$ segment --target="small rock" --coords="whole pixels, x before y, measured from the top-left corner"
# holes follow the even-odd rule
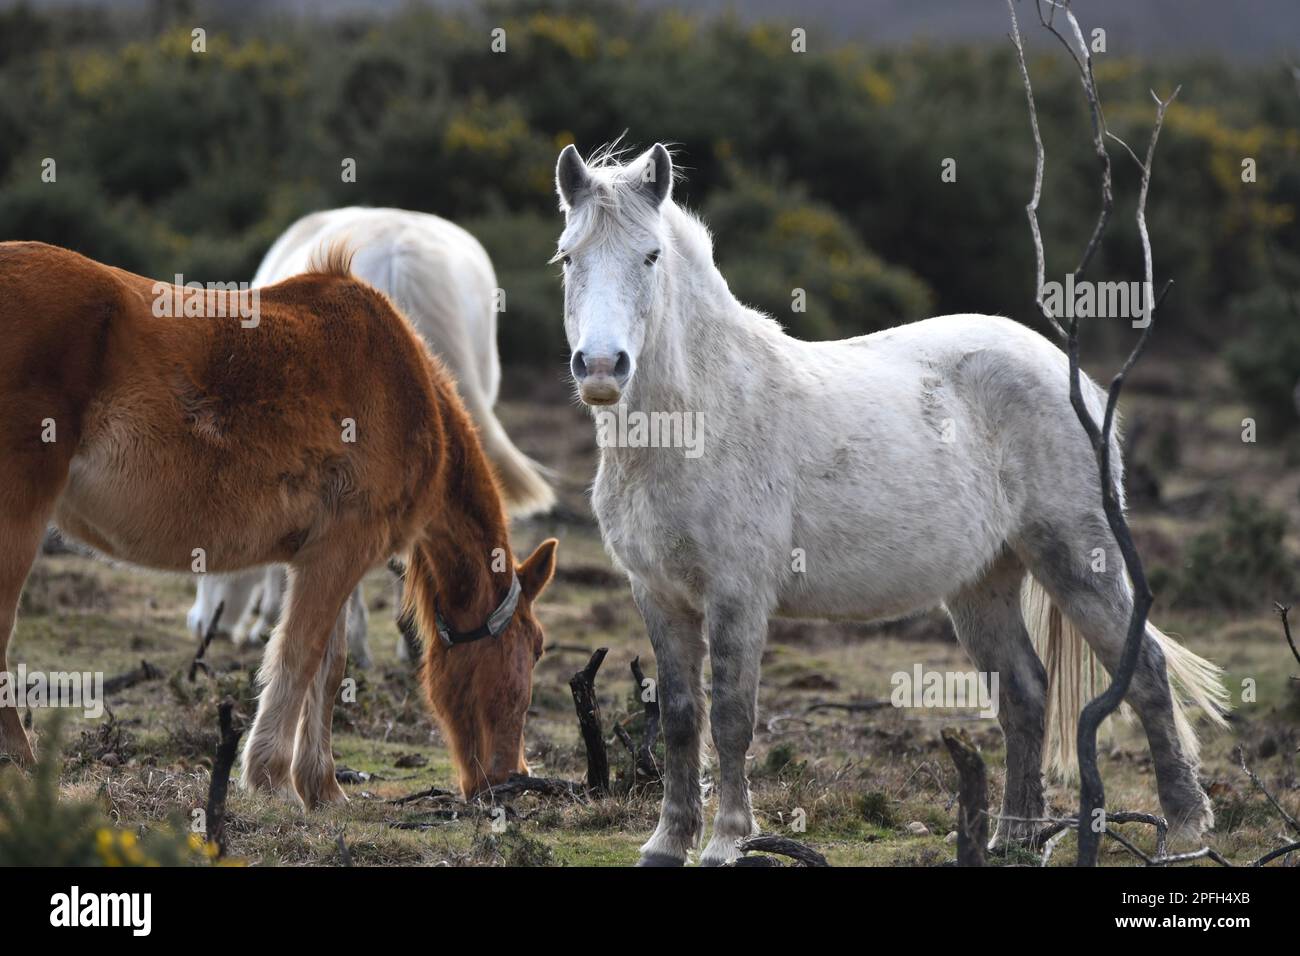
[[[948,845],[955,845],[958,840],[958,835],[956,831],[950,831],[945,838],[945,843]]]
[[[906,826],[907,831],[911,834],[917,836],[929,835],[930,832],[926,825],[918,821],[911,821]]]

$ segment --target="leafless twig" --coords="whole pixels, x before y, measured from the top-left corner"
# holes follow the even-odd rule
[[[146,681],[158,679],[164,676],[164,672],[159,668],[142,659],[139,667],[128,672],[105,680],[102,693],[106,696]]]
[[[1281,619],[1285,638],[1292,653],[1299,664],[1300,662],[1300,650],[1297,650],[1297,646],[1293,638],[1288,617],[1291,606],[1283,604],[1279,602],[1275,602],[1275,608]]]
[[[219,602],[207,629],[201,640],[191,663],[188,674],[189,683],[195,682],[198,669],[202,669],[210,674],[210,669],[204,659],[205,653],[218,632],[219,623],[224,610],[225,604],[224,600]]]
[[[1253,770],[1246,763],[1244,751],[1238,747],[1238,755],[1241,767],[1257,789],[1261,791],[1269,802],[1293,831],[1300,834],[1300,822],[1287,811],[1267,788]]]
[[[1262,867],[1274,859],[1285,856],[1294,852],[1300,851],[1300,842],[1294,842],[1269,852],[1250,864],[1251,867]]]

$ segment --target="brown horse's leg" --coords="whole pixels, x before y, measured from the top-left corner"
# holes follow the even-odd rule
[[[298,727],[292,766],[292,780],[300,799],[310,809],[322,803],[343,803],[348,799],[336,780],[331,744],[332,715],[337,694],[345,675],[348,649],[346,630],[347,613],[346,608],[336,620],[325,654],[305,698]]]
[[[25,581],[40,545],[48,516],[48,510],[38,514],[10,515],[0,513],[0,588],[0,671],[9,672],[7,651],[16,619],[17,607]],[[0,754],[6,755],[21,766],[30,767],[34,764],[34,756],[16,707],[1,702],[7,695],[0,695]],[[14,679],[11,675],[2,678],[7,681]]]
[[[352,556],[321,555],[292,569],[287,613],[276,627],[259,672],[259,682],[263,687],[256,716],[243,752],[241,784],[245,789],[266,789],[292,795],[291,772],[295,734],[310,685],[320,670],[338,618],[348,596],[366,568]]]

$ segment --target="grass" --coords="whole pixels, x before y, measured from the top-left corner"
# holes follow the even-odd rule
[[[985,754],[994,806],[999,801],[1005,757],[997,723],[964,713],[883,709],[865,713],[805,710],[814,702],[888,698],[895,671],[970,669],[941,616],[933,613],[899,627],[777,622],[765,656],[758,725],[750,763],[755,813],[764,831],[786,834],[814,846],[835,865],[928,866],[953,860],[956,777],[938,736],[941,727],[961,720]],[[309,814],[279,799],[231,789],[228,839],[231,855],[253,865],[339,865],[341,836],[355,865],[436,865],[620,866],[632,863],[658,817],[658,788],[626,792],[631,761],[610,732],[608,741],[619,794],[589,803],[521,796],[503,822],[451,802],[427,799],[396,806],[392,798],[454,782],[446,747],[424,710],[413,675],[395,656],[397,638],[386,571],[376,571],[365,582],[370,606],[372,669],[348,672],[356,681],[356,701],[337,706],[334,743],[338,764],[372,775],[365,783],[344,785],[351,802]],[[260,652],[217,642],[207,653],[214,674],[185,677],[195,647],[183,628],[192,587],[186,578],[152,574],[72,555],[40,558],[25,595],[9,659],[33,670],[95,669],[111,677],[149,661],[167,675],[114,694],[99,721],[68,715],[58,785],[62,801],[86,801],[121,831],[152,833],[204,806],[217,735],[216,704],[228,694],[252,717],[252,678]],[[1158,604],[1154,620],[1198,651],[1224,664],[1237,709],[1228,733],[1204,731],[1203,777],[1219,815],[1209,843],[1233,861],[1252,860],[1278,844],[1283,825],[1241,772],[1234,750],[1243,748],[1253,768],[1293,814],[1300,813],[1296,754],[1300,741],[1300,674],[1267,607],[1250,614],[1172,612]],[[567,683],[598,645],[611,648],[597,681],[605,723],[628,720],[636,737],[640,710],[628,665],[636,655],[653,677],[654,657],[625,586],[613,574],[594,526],[535,523],[518,526],[514,544],[522,554],[548,534],[559,534],[563,567],[606,569],[606,575],[571,573],[555,582],[538,607],[550,649],[538,665],[527,733],[528,755],[534,774],[581,779],[586,766]],[[581,411],[558,405],[506,406],[507,416],[529,415],[523,450],[545,461],[576,460],[565,494],[577,510],[591,452]],[[1149,753],[1138,726],[1120,724],[1100,750],[1110,807],[1159,813]],[[1196,518],[1138,515],[1136,527],[1186,540]],[[1053,815],[1073,814],[1077,794],[1058,783],[1047,791]],[[1130,826],[1125,831],[1141,848],[1155,849],[1149,828]],[[51,712],[34,712],[37,741],[47,744]],[[1073,862],[1073,836],[1056,849],[1053,866]],[[1128,866],[1136,861],[1107,844],[1102,862]],[[1203,461],[1194,440],[1182,437],[1182,461]],[[0,786],[9,787],[16,771],[0,767]],[[999,863],[1032,862],[1015,854]]]

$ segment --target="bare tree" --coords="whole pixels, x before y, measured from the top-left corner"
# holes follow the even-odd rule
[[[1111,453],[1116,409],[1125,379],[1144,351],[1154,327],[1153,317],[1170,285],[1154,300],[1153,259],[1145,216],[1154,152],[1166,111],[1179,90],[1163,100],[1153,92],[1157,115],[1144,161],[1106,127],[1088,46],[1068,0],[1035,0],[1040,24],[1060,41],[1076,66],[1090,111],[1093,147],[1101,170],[1101,211],[1075,272],[1076,279],[1083,275],[1098,248],[1113,208],[1112,173],[1107,139],[1119,143],[1141,168],[1141,184],[1135,219],[1143,248],[1144,274],[1141,331],[1137,343],[1110,384],[1102,422],[1096,422],[1083,400],[1079,360],[1079,323],[1076,315],[1064,330],[1044,301],[1045,255],[1036,213],[1041,196],[1045,153],[1013,0],[1007,0],[1012,26],[1011,35],[1023,79],[1035,146],[1035,176],[1032,197],[1026,209],[1036,254],[1036,305],[1050,326],[1066,340],[1069,364],[1071,404],[1094,450],[1099,471],[1104,511],[1134,589],[1134,603],[1122,657],[1108,688],[1083,709],[1078,728],[1078,758],[1081,780],[1078,825],[1078,866],[1095,866],[1104,827],[1105,789],[1097,767],[1096,736],[1100,724],[1121,704],[1130,684],[1141,651],[1152,595],[1111,477]],[[1058,12],[1066,19],[1072,39],[1066,37],[1055,25]]]

